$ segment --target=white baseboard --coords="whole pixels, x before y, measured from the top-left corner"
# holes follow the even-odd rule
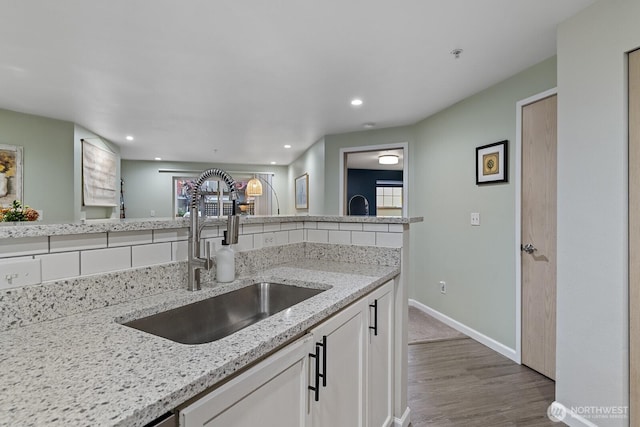
[[[407,407],[401,418],[394,417],[393,427],[408,427],[410,422],[410,409],[411,408]]]
[[[598,427],[597,425],[576,413],[562,404],[556,401],[554,401],[551,405],[554,409],[554,414],[562,414],[560,421],[564,422],[563,423],[572,427]]]
[[[409,299],[409,305],[418,309],[428,314],[464,334],[508,358],[518,363],[515,350],[459,322],[413,299]]]

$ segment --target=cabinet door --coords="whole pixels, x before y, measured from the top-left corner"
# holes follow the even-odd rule
[[[359,301],[336,315],[313,330],[314,339],[318,343],[323,343],[324,337],[324,347],[319,347],[320,362],[318,367],[326,377],[316,378],[315,364],[311,362],[309,383],[313,386],[319,379],[319,394],[317,402],[313,391],[309,391],[310,409],[312,415],[313,427],[334,427],[339,426],[364,427],[364,374],[365,376],[363,302]]]
[[[366,339],[368,344],[367,357],[367,423],[369,427],[391,426],[393,419],[394,359],[394,322],[393,281],[390,281],[368,296],[369,314],[368,331]]]
[[[227,427],[231,426],[238,427],[299,427],[308,425],[307,395],[308,356],[313,346],[312,335],[308,335],[274,354],[247,371],[180,411],[180,427]]]

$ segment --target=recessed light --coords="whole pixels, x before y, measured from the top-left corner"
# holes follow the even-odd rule
[[[134,139],[134,137],[130,135],[128,135],[127,137],[126,135],[126,140],[129,141],[133,141]]]
[[[363,100],[358,98],[356,98],[351,100],[351,105],[356,107],[359,106],[363,105]]]
[[[277,163],[275,161],[271,161],[270,163],[271,165],[275,165]]]
[[[159,161],[163,159],[159,157],[155,157],[154,160]]]
[[[289,149],[293,147],[289,144],[285,144],[284,147],[285,149]]]

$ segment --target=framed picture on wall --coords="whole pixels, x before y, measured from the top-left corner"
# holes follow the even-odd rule
[[[0,206],[4,207],[9,206],[16,200],[23,202],[23,148],[19,146],[5,145],[0,145]]]
[[[296,178],[295,179],[295,209],[308,209],[308,187],[309,185],[308,176],[306,173]]]
[[[508,182],[508,140],[502,141],[482,146],[476,148],[476,185],[491,184],[495,183]]]

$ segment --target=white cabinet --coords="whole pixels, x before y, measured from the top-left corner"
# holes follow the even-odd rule
[[[318,358],[312,357],[313,361],[310,365],[310,385],[312,389],[309,395],[312,427],[333,427],[337,426],[364,427],[365,423],[364,403],[365,353],[363,303],[359,301],[343,310],[312,330],[316,346],[315,354]]]
[[[390,281],[312,329],[309,334],[279,351],[180,411],[180,427],[252,427],[258,425],[262,427],[387,427],[393,423],[394,376],[394,284]]]
[[[308,425],[307,416],[308,356],[313,347],[312,335],[307,335],[301,339],[279,351],[235,378],[180,411],[180,426],[185,427],[251,427],[255,426],[270,427],[299,427]]]
[[[368,322],[367,347],[367,426],[372,427],[390,426],[393,422],[394,363],[394,323],[393,282],[388,282],[370,294],[367,298],[369,313]]]

